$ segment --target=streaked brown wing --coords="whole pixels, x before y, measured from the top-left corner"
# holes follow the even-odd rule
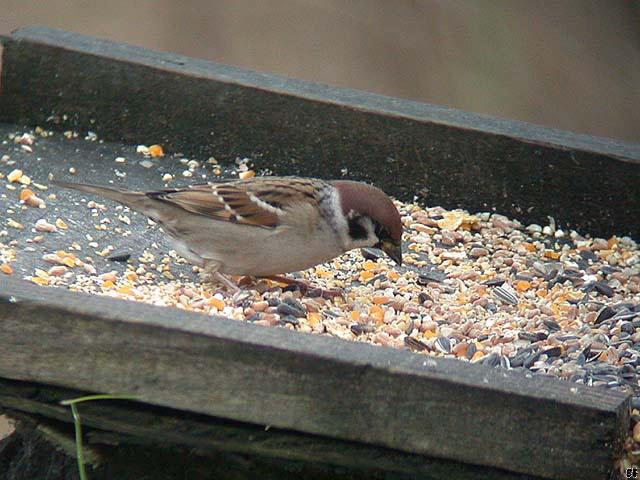
[[[189,212],[198,214],[218,220],[267,228],[273,228],[279,224],[278,209],[270,208],[268,203],[260,201],[258,196],[248,191],[244,182],[231,182],[214,185],[194,185],[183,189],[169,190],[147,194],[155,198],[170,203]]]

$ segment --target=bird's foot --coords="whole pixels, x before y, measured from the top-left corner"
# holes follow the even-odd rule
[[[313,297],[322,297],[326,299],[331,299],[343,296],[343,292],[342,289],[335,288],[329,289],[324,289],[311,285],[307,282],[278,275],[274,275],[270,276],[262,277],[286,285],[295,285],[301,292],[304,296]]]
[[[202,283],[219,284],[224,286],[233,294],[237,294],[240,290],[239,286],[234,283],[234,282],[224,275],[217,271],[218,265],[216,264],[212,265],[210,264],[205,265],[200,274],[200,279]]]

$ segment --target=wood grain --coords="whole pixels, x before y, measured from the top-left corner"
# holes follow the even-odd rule
[[[84,403],[78,406],[89,445],[98,446],[102,444],[130,444],[156,446],[173,445],[192,449],[203,455],[224,451],[345,467],[361,471],[377,470],[415,475],[435,480],[447,480],[468,478],[500,480],[523,479],[522,475],[499,470],[422,456],[360,443],[337,440],[330,438],[236,422],[128,401],[102,401]],[[57,404],[62,400],[82,396],[83,392],[37,384],[4,380],[0,379],[0,407],[8,410],[12,415],[22,419],[26,413],[29,417],[66,422],[72,422],[69,408]]]
[[[346,440],[550,478],[601,478],[610,470],[628,420],[628,398],[621,393],[578,386],[551,379],[449,360],[274,328],[267,328],[170,309],[34,286],[25,282],[0,280],[0,329],[4,335],[0,347],[0,376],[98,392],[123,392],[137,394],[144,402],[213,416]]]
[[[131,144],[161,143],[167,152],[183,152],[189,159],[214,157],[231,163],[237,157],[259,159],[259,166],[287,176],[293,174],[324,178],[340,178],[345,167],[351,179],[371,181],[396,198],[410,201],[417,197],[423,204],[480,211],[491,209],[527,223],[545,224],[552,215],[558,224],[607,238],[614,234],[640,236],[640,145],[568,132],[431,105],[256,72],[41,27],[27,27],[4,38],[0,122],[46,126],[54,129],[98,132],[100,139]],[[57,125],[47,120],[52,113],[67,113],[68,120]]]

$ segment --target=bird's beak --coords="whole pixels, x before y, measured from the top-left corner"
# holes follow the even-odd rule
[[[402,265],[402,253],[401,246],[390,242],[382,242],[381,249],[398,265]]]

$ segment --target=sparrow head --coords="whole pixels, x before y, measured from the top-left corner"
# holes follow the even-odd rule
[[[399,212],[389,197],[381,190],[373,186],[359,182],[339,180],[331,182],[338,192],[342,210],[348,225],[348,248],[372,247],[381,249],[400,266],[402,262],[401,239],[403,231],[402,221]]]

